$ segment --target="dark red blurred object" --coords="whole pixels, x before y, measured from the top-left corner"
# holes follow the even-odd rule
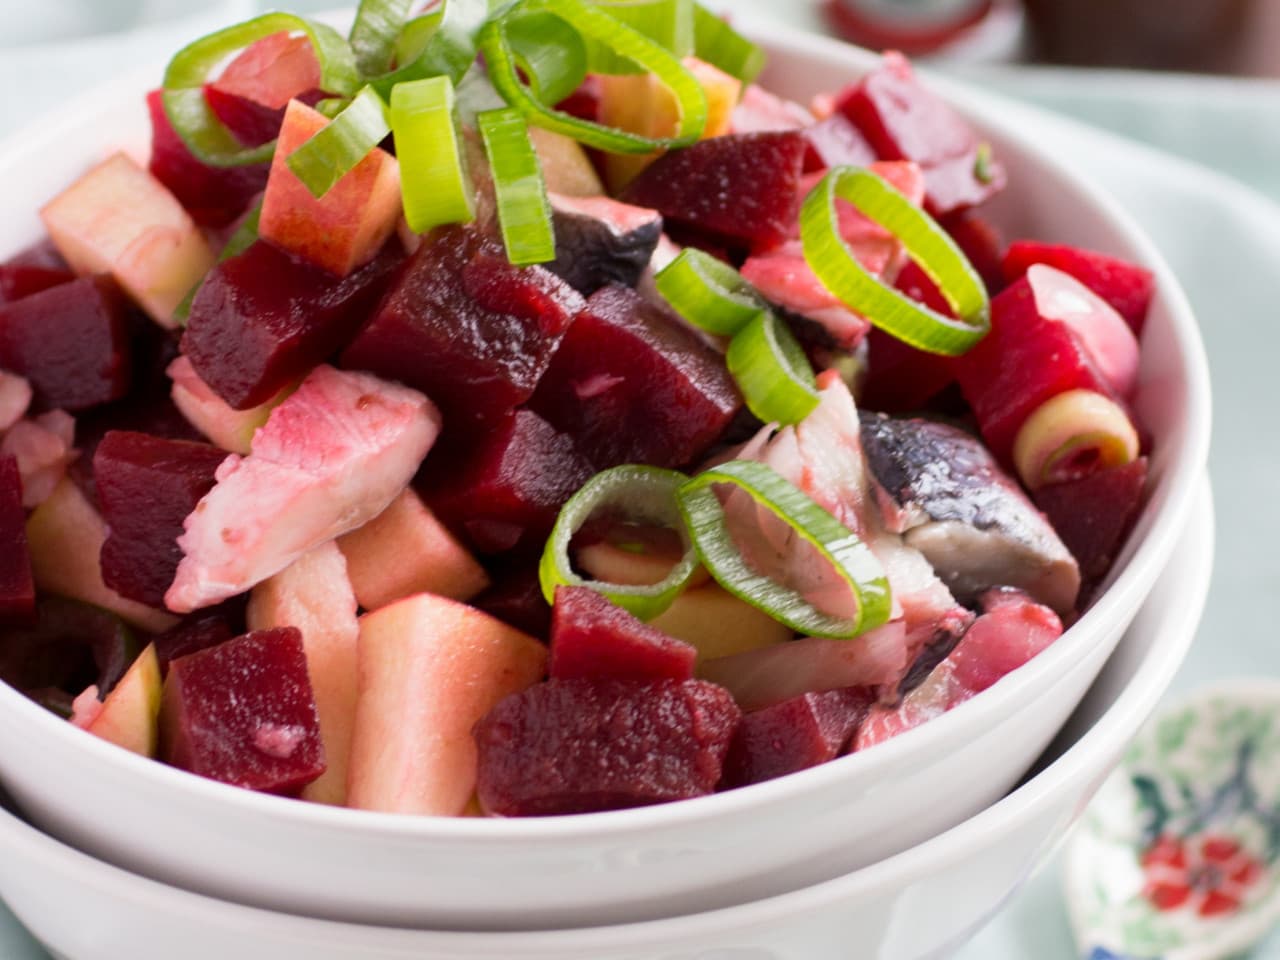
[[[992,11],[994,0],[932,0],[928,2],[903,2],[899,0],[827,0],[827,15],[833,27],[848,40],[873,49],[897,49],[909,55],[927,54],[942,48],[980,23]]]
[[[33,617],[35,606],[35,593],[25,530],[25,513],[22,506],[22,484],[16,459],[11,456],[0,457],[0,624],[29,621]]]

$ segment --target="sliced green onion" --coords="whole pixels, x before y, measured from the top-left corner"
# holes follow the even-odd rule
[[[654,41],[679,59],[694,54],[695,45],[694,0],[596,0],[595,5],[605,11],[617,20]],[[587,44],[589,72],[604,74],[628,74],[645,72],[633,60],[619,55],[606,42],[592,41]]]
[[[517,61],[507,33],[507,18],[492,19],[480,30],[479,43],[495,88],[513,108],[519,111],[527,122],[568,136],[589,146],[616,153],[643,153],[686,146],[696,141],[706,127],[707,101],[702,86],[675,56],[645,36],[583,0],[522,0],[515,9],[523,13],[539,11],[552,12],[575,28],[585,40],[604,43],[618,55],[633,61],[654,75],[674,95],[680,120],[674,137],[652,138],[573,117],[541,102],[520,79]]]
[[[812,368],[802,348],[788,327],[770,311],[761,311],[733,337],[726,355],[727,366],[742,393],[747,406],[756,417],[765,423],[794,424],[804,419],[820,402]]]
[[[962,355],[986,335],[990,325],[990,308],[985,286],[958,246],[934,220],[876,174],[864,168],[840,167],[831,170],[806,198],[799,213],[804,256],[811,270],[831,293],[875,325],[904,342],[930,353]],[[949,318],[894,290],[867,271],[849,249],[840,233],[836,199],[843,199],[898,238],[915,261],[935,283],[959,319]]]
[[[703,565],[726,590],[797,632],[810,636],[849,639],[888,621],[891,610],[890,589],[882,566],[866,544],[808,496],[764,464],[746,461],[731,461],[704,472],[683,485],[678,492],[678,504]],[[728,530],[724,508],[713,488],[720,483],[742,490],[756,503],[783,521],[797,536],[816,549],[850,590],[857,610],[851,617],[839,617],[818,609],[799,592],[749,568]]]
[[[523,265],[547,262],[555,259],[555,239],[551,209],[539,161],[530,139],[525,121],[515,109],[505,108],[480,113],[477,119],[491,167],[500,227],[508,258],[512,264]]]
[[[274,153],[274,142],[246,149],[221,122],[208,105],[203,88],[213,70],[229,56],[262,38],[280,32],[301,32],[309,38],[321,69],[320,87],[328,93],[346,97],[354,95],[359,87],[360,79],[353,54],[346,40],[332,28],[291,14],[269,13],[200,38],[179,51],[169,63],[164,76],[163,104],[170,123],[192,154],[208,165],[224,167],[266,162]]]
[[[366,86],[340,113],[287,157],[287,165],[317,199],[321,198],[368,155],[390,132],[386,105],[372,87]]]
[[[468,222],[474,218],[473,189],[466,168],[456,119],[454,87],[446,75],[429,79],[400,83],[391,92],[390,119],[401,169],[401,187],[405,216],[411,230],[421,234],[441,224]]]
[[[724,18],[695,3],[694,15],[695,31],[695,55],[700,59],[741,80],[744,86],[753,82],[765,66],[766,56],[762,49],[736,32]]]
[[[703,330],[718,336],[732,336],[768,306],[749,283],[731,266],[701,250],[690,247],[684,249],[673,261],[656,274],[654,281],[659,292],[684,319]]]
[[[397,69],[369,81],[384,99],[389,99],[394,86],[399,83],[445,75],[456,85],[475,62],[477,51],[477,35],[489,16],[489,0],[443,0],[443,7],[429,14],[410,20],[402,33],[397,52],[402,61]],[[413,58],[405,62],[408,54],[413,54]]]
[[[225,244],[216,259],[220,263],[244,252],[259,238],[259,224],[262,207],[260,200],[243,220]],[[174,318],[180,326],[185,327],[195,298],[207,278],[206,274],[190,291],[174,312]]]
[[[680,472],[650,466],[624,465],[596,474],[564,505],[548,540],[539,567],[541,589],[548,603],[553,603],[555,587],[562,585],[590,587],[641,619],[649,620],[664,612],[687,586],[698,567],[698,557],[685,530],[676,493],[689,478]],[[650,585],[624,585],[583,578],[573,570],[569,552],[573,536],[594,515],[602,512],[617,514],[628,521],[672,528],[679,533],[685,546],[685,554],[662,581]]]
[[[556,104],[575,91],[585,78],[588,68],[587,48],[580,34],[563,19],[547,11],[531,11],[510,16],[505,22],[506,36],[516,63],[528,82],[532,95],[543,104]]]
[[[406,25],[413,0],[360,0],[349,38],[358,67],[364,76],[375,76],[390,70],[398,38]]]

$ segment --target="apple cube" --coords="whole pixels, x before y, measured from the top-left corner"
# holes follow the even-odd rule
[[[471,729],[500,701],[537,683],[545,673],[547,654],[541,643],[479,611],[448,599],[423,593],[388,606],[361,618],[359,650],[359,694],[349,776],[348,805],[357,808],[402,813],[455,816],[463,811],[476,788],[477,750]]]
[[[159,733],[158,725],[162,694],[162,679],[154,645],[148,645],[86,723],[82,727],[92,734],[145,757],[156,757],[158,750]]]
[[[345,557],[350,583],[362,608],[372,611],[417,593],[430,593],[462,601],[469,600],[489,585],[488,576],[469,551],[460,544],[412,490],[406,490],[381,514],[360,528],[340,538],[337,543]]]
[[[330,122],[323,115],[295,99],[289,103],[279,135],[259,221],[259,236],[339,277],[344,277],[376,255],[395,229],[401,210],[399,170],[396,158],[377,147],[321,198],[316,198],[286,164],[289,155]]]
[[[263,792],[292,795],[324,773],[325,761],[317,713],[300,632],[293,627],[254,632],[172,662],[165,682],[160,719],[160,757],[168,764],[211,779]]]
[[[561,587],[556,589],[551,632],[551,653],[550,675],[555,679],[633,680],[638,681],[691,680],[697,653],[695,648],[641,621],[594,590],[587,587]]]
[[[10,456],[0,456],[0,625],[16,621],[28,621],[33,617],[35,608],[35,590],[25,528],[26,517],[22,501],[22,484],[16,460]]]
[[[70,478],[65,478],[45,502],[38,507],[27,520],[27,536],[34,579],[38,589],[100,607],[117,615],[129,623],[151,633],[161,633],[176,624],[177,618],[157,609],[124,597],[106,585],[103,579],[99,558],[107,536],[105,523],[95,508]]]
[[[551,680],[501,701],[476,728],[479,758],[478,794],[486,813],[507,816],[584,813],[661,803],[710,794],[721,779],[722,766],[741,714],[726,690],[702,681],[644,683],[579,680]]]
[[[356,710],[359,626],[357,620],[357,605],[343,556],[335,543],[331,541],[304,554],[288,568],[254,588],[247,609],[247,626],[252,632],[290,626],[301,631],[308,672],[315,699],[327,768],[319,778],[304,787],[301,796],[306,800],[337,805],[345,804],[352,733]]]
[[[69,465],[79,452],[73,449],[75,424],[72,418],[61,410],[55,410],[30,420],[21,420],[7,431],[0,442],[0,457],[11,456],[15,458],[22,478],[23,506],[30,509],[39,505],[50,495],[67,472]]]
[[[174,310],[214,264],[214,256],[204,238],[176,198],[155,178],[121,152],[100,163],[41,209],[41,217],[56,247],[78,274],[111,273],[123,289],[161,326],[174,328]]]
[[[231,60],[211,86],[222,92],[248,100],[271,109],[282,110],[294,98],[321,87],[321,68],[310,39],[304,35],[294,35],[284,31],[261,38],[252,43]]]
[[[604,194],[605,190],[595,168],[583,147],[572,138],[535,126],[530,126],[528,130],[532,144],[538,156],[546,187],[549,192],[570,196],[592,197]]]
[[[745,715],[736,732],[725,763],[724,783],[729,786],[738,786],[765,781],[830,761],[842,752],[867,714],[875,699],[873,693],[865,687],[819,693],[809,693]]]
[[[650,622],[653,627],[690,644],[697,650],[699,661],[705,661],[778,646],[793,641],[794,632],[768,615],[729,593],[715,583],[707,583],[683,592],[668,609]]]
[[[32,401],[33,392],[30,384],[25,378],[0,369],[0,434],[6,432],[25,415]]]
[[[169,365],[168,374],[172,381],[171,398],[177,408],[193,427],[223,450],[243,455],[249,454],[253,437],[257,430],[266,424],[270,414],[293,390],[287,387],[262,404],[243,410],[233,409],[207,385],[194,370],[188,357],[180,356]]]

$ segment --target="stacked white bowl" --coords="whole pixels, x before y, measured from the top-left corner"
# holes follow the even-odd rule
[[[1157,253],[1113,202],[1003,122],[997,102],[950,85],[937,86],[982,129],[1010,170],[1010,185],[991,211],[1006,233],[1076,244],[1146,263],[1158,274],[1158,294],[1144,336],[1137,412],[1154,437],[1151,497],[1103,596],[1052,647],[978,697],[885,744],[790,777],[685,803],[595,815],[518,821],[410,818],[324,808],[233,789],[147,761],[86,736],[0,685],[0,781],[41,834],[11,818],[0,819],[15,851],[0,862],[0,892],[50,945],[73,960],[129,956],[245,957],[639,958],[916,957],[935,956],[975,927],[1059,838],[1167,684],[1194,631],[1208,579],[1209,505],[1201,495],[1208,443],[1209,389],[1202,346],[1185,300]],[[23,186],[0,197],[0,255],[18,249],[38,236],[37,205],[111,148],[145,155],[149,135],[141,96],[159,75],[154,69],[112,85],[56,120],[0,147],[0,181]],[[872,56],[842,44],[772,28],[758,36],[772,52],[765,85],[797,100],[845,85],[876,62]],[[1001,802],[1077,706],[1124,635],[1125,644],[1078,720],[1081,737],[1044,772]]]

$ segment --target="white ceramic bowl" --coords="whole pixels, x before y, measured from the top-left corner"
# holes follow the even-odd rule
[[[1047,856],[1086,804],[1170,682],[1193,637],[1208,588],[1213,539],[1212,510],[1206,486],[1176,556],[1071,721],[1042,760],[1044,769],[1001,801],[957,827],[889,859],[834,880],[770,899],[703,914],[624,926],[527,933],[447,933],[359,926],[270,913],[192,894],[130,874],[75,851],[0,810],[0,894],[40,939],[69,960],[226,960],[406,960],[412,956],[444,960],[845,960],[850,957],[907,960],[944,956],[978,930]]]
[[[936,721],[863,753],[762,785],[678,804],[588,816],[516,821],[407,818],[317,807],[232,789],[127,754],[67,726],[8,689],[0,689],[0,779],[34,822],[52,834],[109,862],[192,890],[309,916],[436,929],[534,929],[633,921],[707,910],[782,893],[847,873],[910,847],[966,819],[1004,794],[1064,724],[1164,568],[1188,517],[1206,459],[1210,400],[1203,349],[1186,301],[1160,256],[1113,202],[1003,121],[998,101],[951,85],[938,84],[985,132],[1010,169],[1010,188],[994,209],[1011,236],[1040,236],[1104,250],[1151,265],[1158,277],[1158,294],[1144,339],[1138,411],[1155,436],[1152,495],[1105,594],[1054,646],[1010,677]],[[141,94],[160,74],[157,68],[110,86],[49,124],[0,148],[0,182],[22,186],[0,197],[0,254],[37,236],[36,206],[71,181],[91,161],[121,144],[145,155],[148,134]],[[874,63],[872,56],[849,46],[772,27],[757,31],[773,52],[767,84],[798,99],[846,84]]]

